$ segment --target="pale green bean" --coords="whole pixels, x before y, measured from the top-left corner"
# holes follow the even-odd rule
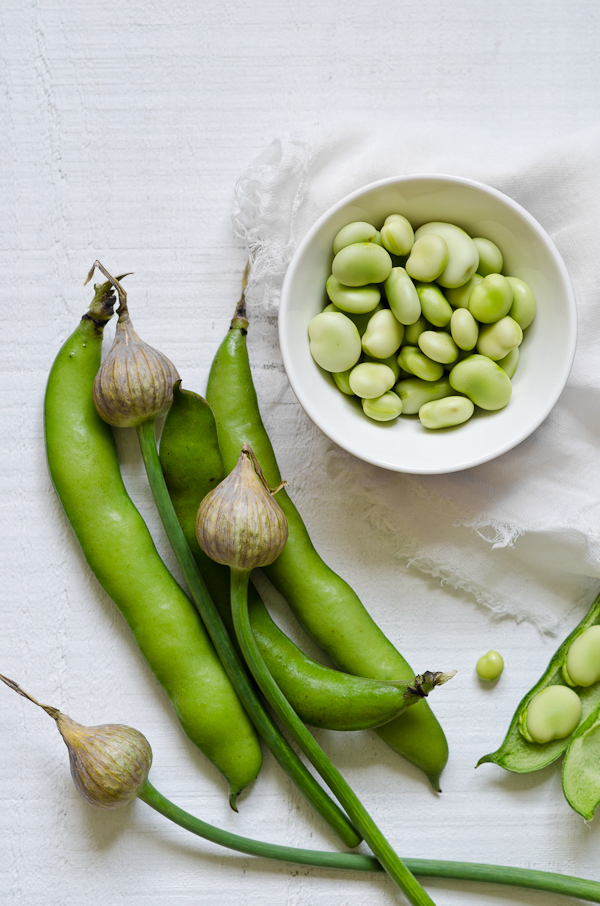
[[[417,414],[422,406],[429,402],[453,395],[453,390],[447,377],[445,376],[436,381],[427,381],[414,377],[400,380],[395,386],[394,390],[402,400],[403,406],[403,415],[412,415]]]
[[[570,647],[563,668],[563,676],[570,685],[588,687],[600,680],[600,625],[593,625],[576,638]]]
[[[417,348],[409,346],[403,346],[398,356],[398,363],[401,369],[426,381],[437,381],[442,377],[444,369],[443,365],[430,359]]]
[[[521,718],[520,730],[523,736],[529,741],[543,744],[556,739],[562,739],[570,735],[580,722],[582,710],[581,700],[574,690],[564,685],[550,685],[533,696]]]
[[[423,405],[419,411],[419,418],[424,427],[430,429],[438,429],[452,427],[462,424],[472,416],[474,411],[474,405],[471,400],[463,396],[449,396],[442,399],[429,402]]]
[[[405,326],[415,324],[421,315],[421,305],[417,291],[414,284],[404,268],[394,266],[385,282],[384,287],[387,300],[394,315],[399,322]]]
[[[411,223],[402,215],[398,214],[394,214],[387,217],[380,233],[383,246],[390,253],[401,256],[408,255],[414,243],[414,233]]]
[[[330,372],[342,372],[353,366],[359,360],[362,348],[359,333],[354,323],[342,313],[332,312],[324,312],[311,319],[308,328],[311,354],[319,366]]]
[[[486,410],[495,410],[505,407],[509,402],[512,391],[512,385],[506,373],[495,362],[483,355],[474,354],[469,356],[454,366],[449,375],[450,384],[457,392],[465,394],[476,405]]]
[[[503,672],[504,666],[504,662],[502,656],[494,650],[490,650],[479,658],[476,665],[476,671],[479,678],[485,681],[490,682],[497,680]]]
[[[515,347],[504,357],[497,361],[497,365],[505,371],[508,377],[512,379],[516,371],[520,356],[519,347]]]
[[[417,282],[416,287],[423,316],[433,325],[437,327],[446,327],[450,322],[452,314],[452,308],[437,284]]]
[[[395,376],[392,369],[383,364],[364,362],[353,368],[349,376],[349,385],[355,395],[365,399],[374,399],[392,388],[395,382]]]
[[[524,281],[515,277],[506,277],[513,290],[513,300],[512,305],[509,311],[509,315],[517,322],[524,331],[532,322],[536,311],[536,302],[532,291],[528,284]]]
[[[503,265],[503,256],[498,246],[490,240],[480,237],[474,237],[473,241],[477,249],[479,256],[479,265],[477,269],[478,273],[484,277],[493,273],[501,273]]]
[[[475,286],[482,282],[483,278],[480,274],[474,274],[471,279],[461,286],[456,288],[450,288],[444,289],[444,294],[451,305],[455,308],[463,308],[468,309],[469,298]]]
[[[369,284],[358,287],[351,287],[341,284],[332,274],[328,279],[326,285],[327,294],[332,303],[339,309],[347,313],[367,313],[373,311],[377,306],[381,298],[380,288],[375,284]]]
[[[402,400],[391,390],[386,392],[379,397],[372,399],[362,398],[362,407],[365,414],[372,419],[378,421],[390,421],[398,417],[402,411]]]
[[[384,309],[373,314],[362,338],[362,348],[366,354],[380,359],[384,359],[394,354],[399,349],[402,342],[404,331],[403,325],[399,323],[390,309]]]
[[[349,224],[342,228],[337,234],[333,243],[333,251],[335,256],[343,248],[351,244],[359,242],[374,241],[378,232],[374,226],[366,222],[357,221]]]
[[[469,298],[468,307],[473,316],[481,323],[494,323],[509,313],[513,300],[513,289],[507,278],[499,274],[490,274],[484,278],[472,291]]]
[[[511,350],[519,346],[523,338],[523,333],[518,323],[508,315],[493,323],[485,324],[480,328],[477,344],[477,352],[495,361],[505,358]]]
[[[405,268],[410,277],[419,281],[432,282],[443,272],[448,262],[448,246],[443,238],[433,233],[422,236],[416,240],[411,250],[410,255],[406,263]]]
[[[476,345],[479,334],[479,327],[475,319],[468,309],[460,307],[454,310],[451,318],[450,325],[451,334],[454,341],[459,348],[464,351],[472,350]]]
[[[443,331],[425,331],[419,336],[418,343],[419,347],[424,354],[437,363],[447,364],[453,363],[457,360],[459,349],[450,334]]]
[[[453,288],[464,285],[476,273],[479,257],[476,246],[470,236],[463,230],[456,225],[444,222],[430,222],[420,227],[415,233],[415,240],[432,233],[439,236],[445,240],[449,253],[448,262],[443,272],[438,276],[437,281],[442,287]]]
[[[391,258],[385,249],[373,242],[361,242],[346,246],[339,251],[333,260],[332,267],[333,276],[343,285],[351,287],[364,286],[385,281],[391,272],[392,266]]]

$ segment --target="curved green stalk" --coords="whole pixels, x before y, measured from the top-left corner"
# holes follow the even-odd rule
[[[201,577],[178,520],[167,489],[160,464],[156,445],[154,421],[146,421],[137,427],[138,436],[149,482],[158,511],[180,566],[194,602],[230,679],[257,730],[283,769],[315,809],[327,822],[349,848],[353,848],[358,845],[361,839],[345,814],[320,786],[287,742],[260,701],[238,656]]]
[[[281,861],[328,869],[382,872],[382,867],[376,858],[370,855],[347,853],[332,853],[285,846],[253,840],[221,829],[209,824],[181,809],[160,794],[147,779],[138,792],[138,797],[160,814],[187,830],[214,843],[245,854]],[[561,894],[595,903],[600,903],[600,883],[584,879],[548,872],[477,863],[406,858],[403,863],[415,876],[497,884]]]
[[[265,664],[253,634],[248,614],[247,595],[250,570],[231,567],[231,600],[234,625],[242,653],[256,681],[273,709],[344,808],[388,874],[413,906],[434,906],[433,901],[398,856],[349,785],[304,725],[273,679]]]

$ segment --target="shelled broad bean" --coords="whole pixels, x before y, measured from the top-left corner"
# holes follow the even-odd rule
[[[533,320],[536,304],[532,289],[520,278],[501,274],[505,261],[501,250],[488,238],[471,236],[452,223],[430,222],[415,230],[403,214],[389,214],[380,230],[365,222],[349,223],[334,237],[332,273],[326,284],[328,303],[323,312],[315,316],[309,324],[310,349],[316,363],[331,374],[338,389],[347,396],[359,397],[365,415],[376,421],[392,421],[400,415],[419,415],[422,426],[429,429],[446,428],[465,423],[477,408],[490,411],[504,408],[509,402],[523,334]],[[437,402],[448,398],[448,405]]]

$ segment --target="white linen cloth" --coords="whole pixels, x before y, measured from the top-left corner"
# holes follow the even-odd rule
[[[400,475],[366,464],[341,450],[318,431],[310,439],[320,445],[312,460],[322,462],[379,532],[383,551],[471,594],[498,615],[532,620],[543,631],[554,633],[573,622],[590,603],[600,584],[600,508],[598,497],[600,470],[600,254],[600,132],[594,131],[570,137],[548,147],[499,146],[493,137],[412,130],[388,126],[363,129],[340,127],[334,131],[290,136],[275,140],[248,168],[237,183],[234,214],[235,234],[245,241],[253,265],[247,295],[250,309],[276,310],[286,268],[300,240],[318,217],[346,194],[374,180],[401,174],[434,173],[461,175],[492,185],[522,204],[549,232],[561,252],[574,285],[579,315],[579,340],[573,369],[566,389],[549,417],[529,439],[494,461],[460,473],[432,476]],[[295,416],[299,427],[304,416],[298,404]]]

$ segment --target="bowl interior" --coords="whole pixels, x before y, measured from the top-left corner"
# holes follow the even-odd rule
[[[482,463],[515,446],[532,432],[548,414],[565,385],[573,359],[576,335],[576,316],[574,298],[564,263],[547,234],[523,208],[497,191],[477,183],[453,177],[425,176],[385,180],[350,195],[323,215],[305,237],[292,259],[284,281],[279,319],[279,332],[284,364],[294,392],[305,411],[327,436],[357,457],[387,469],[424,474],[456,471]],[[390,213],[403,213],[415,227],[433,220],[453,222],[473,236],[485,237],[496,243],[504,254],[504,273],[524,279],[533,289],[537,304],[536,318],[525,333],[518,367],[513,379],[513,395],[506,409],[490,413],[479,410],[468,423],[454,428],[432,431],[424,430],[417,416],[401,417],[389,423],[377,423],[363,415],[359,400],[345,396],[336,387],[330,375],[318,367],[310,355],[307,332],[309,322],[328,302],[324,285],[331,271],[333,238],[344,225],[357,220],[367,221],[379,228]]]

